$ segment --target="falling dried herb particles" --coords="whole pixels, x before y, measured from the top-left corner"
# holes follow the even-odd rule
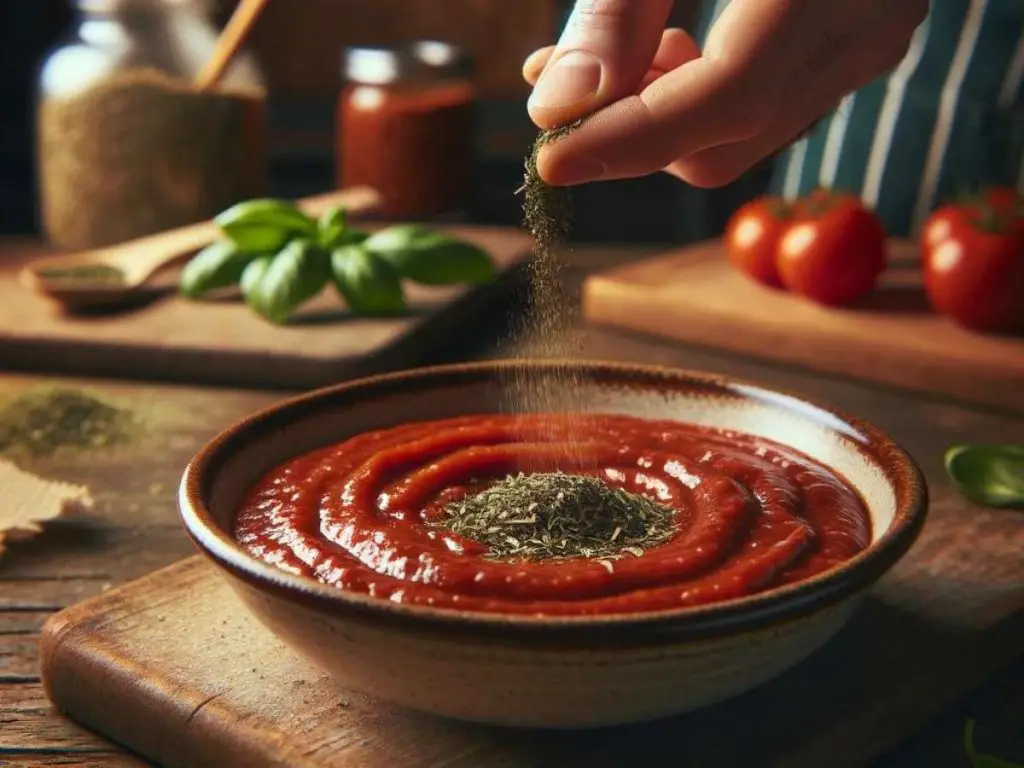
[[[560,362],[553,372],[540,375],[525,367],[517,371],[513,390],[515,401],[511,404],[512,410],[565,413],[571,416],[581,411],[582,371],[575,363],[581,344],[574,320],[573,297],[566,288],[560,252],[568,237],[572,222],[572,207],[568,188],[548,185],[541,177],[537,167],[538,156],[545,145],[563,138],[580,126],[581,120],[560,128],[540,133],[526,162],[524,182],[520,190],[523,195],[524,225],[535,242],[529,266],[531,302],[518,335],[522,346],[529,350],[528,357]],[[570,434],[564,444],[568,458],[580,464],[581,457],[576,449],[576,442]]]
[[[131,441],[138,426],[135,414],[131,411],[78,389],[53,387],[39,387],[28,390],[16,397],[0,404],[0,453],[10,457],[46,457],[65,449],[98,449],[122,445]]]

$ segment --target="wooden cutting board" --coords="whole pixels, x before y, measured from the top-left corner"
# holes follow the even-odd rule
[[[450,227],[447,231],[480,245],[492,255],[501,274],[497,282],[481,287],[431,288],[406,284],[410,314],[392,318],[351,318],[332,286],[299,311],[289,326],[275,326],[257,317],[240,301],[190,301],[173,294],[176,272],[166,271],[155,284],[172,292],[132,310],[86,316],[65,316],[55,305],[29,291],[18,282],[18,271],[25,262],[43,255],[38,248],[6,249],[0,264],[0,366],[46,371],[258,387],[306,389],[381,370],[419,364],[478,322],[497,322],[490,315],[522,277],[519,267],[531,251],[532,239],[518,228]]]
[[[891,246],[892,265],[878,290],[857,308],[823,308],[788,293],[765,288],[745,278],[727,263],[720,240],[704,242],[588,277],[582,291],[583,316],[590,322],[658,335],[877,382],[942,394],[1019,413],[1024,412],[1024,338],[999,337],[968,332],[929,310],[922,289],[914,246],[894,241]]]
[[[342,688],[286,648],[251,617],[207,559],[196,556],[55,614],[45,626],[41,646],[41,672],[46,690],[59,709],[81,723],[163,765],[226,768],[321,768],[349,766],[388,766],[392,768],[488,768],[492,766],[647,766],[725,768],[747,765],[805,768],[861,766],[903,741],[961,695],[1020,654],[1024,624],[1024,518],[1012,513],[974,508],[943,487],[917,545],[877,587],[846,628],[815,655],[779,679],[734,700],[685,716],[644,725],[571,733],[506,730],[447,721],[401,709]]]

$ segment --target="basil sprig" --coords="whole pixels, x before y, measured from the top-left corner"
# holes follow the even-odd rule
[[[1024,446],[1014,445],[979,444],[954,446],[948,449],[945,455],[945,464],[947,472],[959,492],[973,502],[982,506],[1000,508],[1024,509]]]
[[[210,292],[237,284],[247,305],[270,322],[284,324],[299,306],[318,295],[327,283],[331,283],[355,315],[393,315],[407,310],[403,280],[430,286],[485,283],[495,279],[495,269],[490,255],[475,245],[421,225],[395,225],[372,234],[350,227],[344,208],[335,206],[316,219],[308,216],[292,203],[270,199],[257,199],[232,206],[214,219],[224,236],[194,256],[184,268],[179,285],[182,295],[197,299]]]

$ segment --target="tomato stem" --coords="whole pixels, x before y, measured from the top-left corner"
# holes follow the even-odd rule
[[[986,201],[980,201],[973,206],[976,216],[974,223],[978,229],[989,234],[998,235],[1005,234],[1009,229],[1009,225],[1015,217],[1013,213],[1008,213],[999,209]]]
[[[778,198],[765,201],[765,208],[770,215],[777,220],[784,221],[793,218],[794,212],[794,205],[788,201],[781,198]]]
[[[836,206],[842,196],[827,188],[821,187],[811,192],[801,203],[801,210],[813,217],[817,217],[825,213]]]

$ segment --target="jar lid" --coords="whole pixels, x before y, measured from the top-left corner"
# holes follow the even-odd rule
[[[369,85],[385,85],[401,79],[465,76],[469,71],[469,59],[458,47],[442,41],[422,40],[401,48],[375,47],[347,47],[343,54],[343,74],[348,81]]]
[[[409,74],[413,63],[412,58],[397,49],[370,47],[352,47],[345,50],[343,54],[343,75],[350,81],[371,85],[380,85],[390,83],[405,77]]]
[[[414,42],[411,46],[412,55],[433,73],[444,76],[466,76],[470,74],[471,66],[470,57],[461,49],[453,44],[437,40],[423,40]]]

